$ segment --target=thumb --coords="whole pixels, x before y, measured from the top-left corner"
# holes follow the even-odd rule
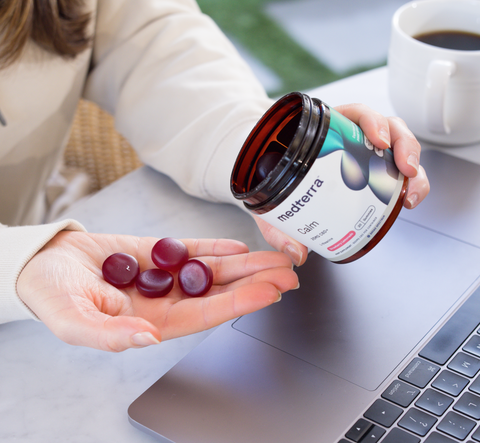
[[[142,318],[126,316],[110,316],[101,312],[97,311],[96,312],[75,316],[75,319],[69,318],[65,328],[56,328],[52,330],[58,337],[67,343],[78,346],[84,346],[111,352],[120,352],[130,348],[139,348],[161,343],[161,337],[160,331],[148,321]]]
[[[278,251],[282,252],[289,256],[293,264],[300,267],[306,261],[308,254],[308,248],[281,231],[264,220],[254,215],[253,217],[265,240],[274,248]]]
[[[143,318],[135,317],[120,316],[116,317],[108,317],[104,323],[104,329],[99,337],[100,349],[116,352],[122,351],[131,348],[139,348],[161,343],[162,338],[159,330],[149,322]]]

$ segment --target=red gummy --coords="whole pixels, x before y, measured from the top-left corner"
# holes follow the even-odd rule
[[[185,244],[179,240],[167,237],[160,240],[153,246],[151,254],[152,260],[157,267],[171,272],[176,272],[188,261],[189,257],[188,250]]]
[[[139,274],[139,265],[136,259],[131,255],[124,253],[114,253],[105,260],[102,266],[102,273],[105,280],[112,285],[120,289],[125,288],[133,284],[136,278]]]
[[[183,265],[178,274],[178,283],[183,292],[188,295],[194,297],[199,297],[207,293],[213,285],[213,272],[209,265],[202,261],[197,259],[192,259]]]
[[[174,283],[174,278],[169,272],[161,269],[149,269],[139,274],[136,280],[136,287],[139,293],[144,296],[150,298],[156,298],[165,296],[172,290]]]
[[[262,155],[259,159],[256,166],[255,175],[258,181],[263,181],[268,175],[276,166],[280,161],[282,157],[282,154],[275,152],[270,152]]]

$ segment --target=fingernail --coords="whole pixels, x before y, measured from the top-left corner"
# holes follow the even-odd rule
[[[157,344],[161,343],[149,332],[141,332],[143,333],[138,333],[134,334],[131,338],[132,341],[135,345],[143,347]]]
[[[418,172],[419,168],[419,160],[417,155],[412,153],[412,154],[409,155],[407,159],[407,164],[411,166]]]
[[[277,303],[281,301],[282,299],[282,294],[279,290],[278,292],[278,299],[273,303]]]
[[[418,198],[419,200],[418,194],[415,193],[408,196],[407,199],[408,206],[406,207],[409,209],[413,209],[418,203]]]
[[[380,139],[388,146],[386,147],[390,147],[390,139],[389,135],[386,130],[382,129],[380,129],[378,134]]]
[[[292,289],[295,290],[296,290],[300,288],[300,282],[298,282],[296,287]]]
[[[298,249],[298,248],[291,244],[290,244],[285,248],[285,252],[289,257],[294,264],[298,266],[300,265],[302,258],[302,254]]]

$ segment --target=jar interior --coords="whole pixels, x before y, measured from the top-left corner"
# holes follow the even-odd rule
[[[245,142],[234,169],[234,173],[232,177],[232,189],[234,193],[241,194],[249,193],[265,180],[269,180],[272,172],[280,164],[288,164],[288,159],[285,155],[298,130],[302,114],[302,100],[298,98],[287,105],[280,108],[274,106],[259,122]],[[278,165],[273,165],[270,171],[266,174],[264,179],[258,179],[261,174],[257,174],[257,169],[259,161],[263,156],[269,154],[281,154],[281,159]]]

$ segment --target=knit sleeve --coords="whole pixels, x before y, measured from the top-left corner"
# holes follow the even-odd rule
[[[247,64],[239,55],[235,48],[210,18],[201,12],[194,0],[99,0],[92,68],[87,83],[85,94],[88,99],[95,101],[114,115],[117,128],[130,142],[144,162],[175,180],[185,192],[207,200],[236,203],[230,191],[230,176],[236,157],[249,133],[272,103]]]
[[[65,220],[54,223],[34,226],[8,227],[0,224],[0,323],[3,323],[16,320],[33,319],[38,320],[34,313],[27,307],[19,297],[17,291],[16,286],[18,278],[23,268],[34,255],[51,239],[60,231],[65,230],[85,231],[84,227],[79,223],[73,220]]]

